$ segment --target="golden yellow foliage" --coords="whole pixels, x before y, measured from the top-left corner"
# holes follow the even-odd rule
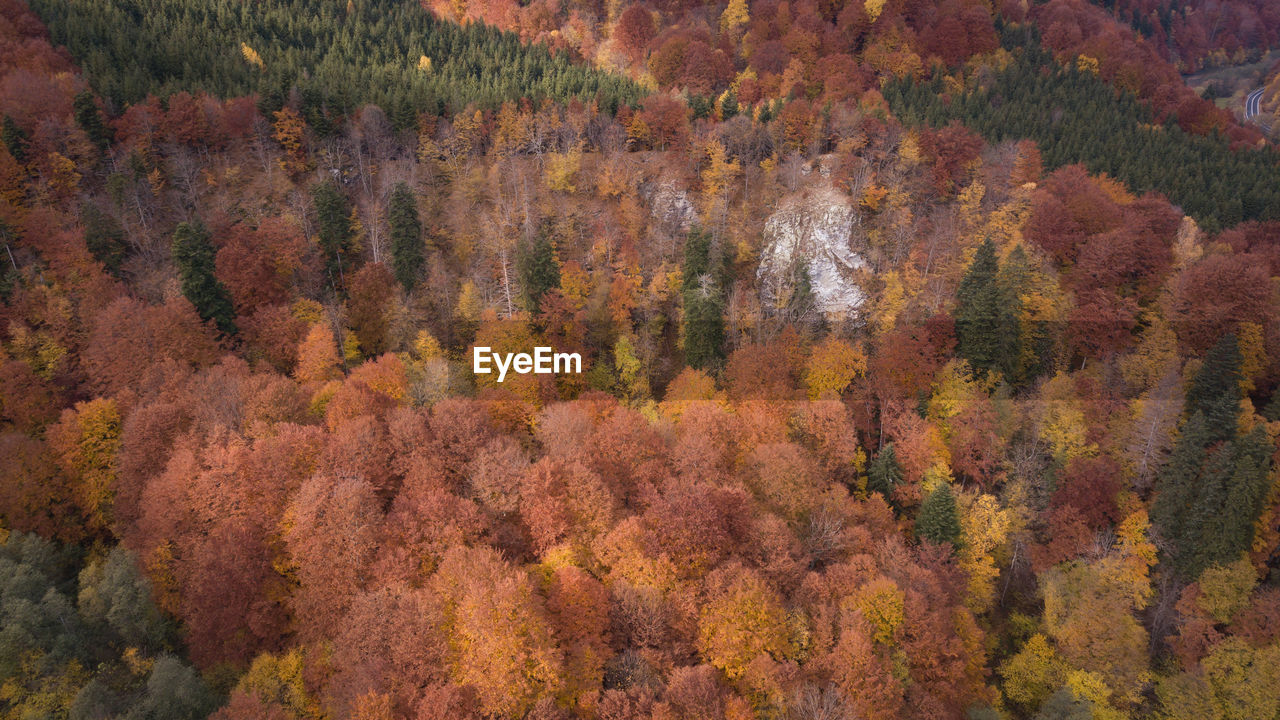
[[[247,62],[261,69],[265,68],[264,62],[259,54],[250,46],[247,43],[241,42],[241,53]]]
[[[720,18],[720,28],[722,32],[734,33],[749,22],[750,18],[749,8],[747,0],[730,0]]]
[[[698,649],[707,662],[719,669],[731,680],[741,679],[751,662],[762,654],[781,660],[793,651],[789,635],[788,616],[776,591],[754,572],[739,569],[722,590],[702,607],[698,621]]]
[[[320,704],[308,693],[304,677],[305,657],[302,648],[296,648],[281,655],[265,653],[254,659],[248,671],[236,684],[236,691],[257,696],[267,703],[282,706],[298,718],[317,720],[325,716]]]
[[[471,280],[467,280],[462,283],[455,311],[456,316],[470,323],[476,323],[480,321],[484,306],[480,293],[475,284]]]
[[[1122,375],[1127,383],[1137,388],[1148,389],[1152,387],[1169,372],[1177,367],[1178,359],[1177,339],[1171,327],[1160,313],[1150,312],[1142,316],[1146,326],[1134,351],[1122,358],[1120,363]]]
[[[1256,323],[1246,321],[1240,323],[1237,329],[1238,346],[1241,355],[1240,380],[1241,390],[1248,395],[1255,387],[1255,382],[1261,375],[1268,363],[1265,347],[1265,340],[1262,327]]]
[[[870,21],[874,23],[878,18],[886,4],[886,0],[864,0],[864,11]]]
[[[886,645],[892,644],[905,619],[905,595],[894,581],[884,576],[878,576],[859,588],[852,598],[853,605],[872,626],[875,630],[873,637],[875,641]]]
[[[974,613],[982,613],[990,609],[995,600],[996,580],[1000,576],[995,557],[1004,553],[1009,536],[1015,525],[1016,516],[1013,511],[1001,508],[997,497],[987,494],[974,495],[966,493],[960,496],[961,526],[965,542],[958,552],[958,563],[969,578],[966,604]]]
[[[1081,456],[1090,456],[1097,452],[1097,446],[1087,440],[1087,425],[1079,400],[1075,397],[1070,376],[1060,373],[1044,385],[1041,392],[1041,411],[1039,436],[1048,444],[1054,456],[1062,462]]]
[[[64,411],[61,419],[49,432],[49,442],[56,455],[59,464],[71,482],[73,497],[83,513],[90,528],[101,530],[111,526],[118,451],[120,443],[121,419],[115,400],[110,398],[100,398],[78,403],[71,409]]]
[[[546,156],[545,179],[548,189],[554,192],[574,193],[577,189],[577,180],[581,164],[582,152],[580,145],[575,147],[564,153],[551,153]]]
[[[1025,709],[1032,710],[1038,707],[1066,680],[1067,666],[1050,645],[1044,635],[1037,633],[1026,642],[1020,651],[1002,664],[998,671],[1003,680],[1003,691],[1007,698]]]
[[[1250,594],[1257,582],[1257,574],[1248,559],[1243,556],[1236,561],[1227,565],[1216,565],[1205,569],[1198,580],[1200,594],[1196,601],[1196,605],[1220,623],[1228,623],[1241,610],[1248,606]]]
[[[922,152],[919,146],[919,142],[917,134],[913,131],[909,131],[903,135],[899,144],[898,153],[901,159],[910,164],[919,164],[922,160]]]
[[[828,338],[814,348],[806,364],[805,377],[809,397],[812,401],[822,397],[837,397],[847,388],[854,378],[865,374],[867,366],[867,358],[863,352],[846,341],[829,335]]]
[[[1068,672],[1066,686],[1075,698],[1089,702],[1094,720],[1127,720],[1127,715],[1110,704],[1113,691],[1099,673],[1081,670],[1073,670]]]
[[[731,182],[741,174],[741,165],[735,160],[729,160],[723,144],[718,140],[711,140],[706,147],[706,164],[701,175],[703,196],[708,218],[723,212]]]
[[[879,297],[873,319],[879,333],[887,333],[895,327],[898,316],[906,303],[906,296],[901,274],[896,270],[891,270],[883,276],[884,286]]]
[[[427,330],[420,330],[414,341],[412,349],[412,355],[413,359],[420,362],[443,357],[444,353],[439,341]]]

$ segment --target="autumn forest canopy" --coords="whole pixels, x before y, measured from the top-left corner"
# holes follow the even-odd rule
[[[424,0],[0,0],[0,719],[135,720],[1277,720],[1280,702],[1280,159],[1263,123],[1243,116],[1244,97],[1199,97],[1179,71],[1260,72],[1267,113],[1280,101],[1280,67],[1267,66],[1280,19],[1266,0],[728,0]],[[543,346],[582,357],[581,373],[474,374],[473,348],[518,354]]]

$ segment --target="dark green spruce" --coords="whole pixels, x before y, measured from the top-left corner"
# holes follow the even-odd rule
[[[724,314],[724,298],[712,266],[711,233],[696,227],[687,235],[682,273],[683,290],[682,295],[684,314],[683,336],[686,364],[697,369],[704,369],[716,366],[724,360],[723,348],[725,339]]]
[[[915,531],[918,538],[937,544],[948,543],[955,547],[960,547],[962,533],[959,519],[959,515],[954,495],[949,485],[943,483],[927,496],[921,506],[916,520]]]
[[[425,249],[422,234],[422,227],[413,193],[406,183],[398,183],[393,189],[389,203],[388,216],[391,238],[392,266],[396,279],[406,291],[412,290],[425,261]]]
[[[1008,342],[1007,334],[1002,326],[1002,299],[1000,289],[996,281],[999,268],[995,247],[990,239],[986,239],[979,247],[957,290],[957,301],[954,315],[958,345],[957,353],[968,361],[975,370],[984,371],[999,370]]]
[[[312,197],[315,210],[318,240],[326,271],[334,288],[344,287],[345,274],[352,271],[355,232],[351,222],[351,205],[334,180],[325,180],[312,188]]]
[[[213,322],[221,332],[230,335],[236,332],[234,308],[228,292],[214,274],[215,252],[207,230],[198,222],[180,223],[174,231],[172,243],[172,256],[177,266],[183,293],[192,304],[203,319]]]
[[[560,287],[560,268],[551,239],[552,229],[549,222],[544,222],[531,239],[524,239],[517,245],[516,268],[522,293],[527,309],[534,313],[539,312],[542,298],[550,290]]]

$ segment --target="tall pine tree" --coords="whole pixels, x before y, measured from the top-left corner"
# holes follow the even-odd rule
[[[330,282],[336,287],[343,287],[345,272],[351,270],[351,257],[355,234],[351,219],[351,205],[334,180],[325,180],[312,188],[312,197],[315,208],[318,239],[326,270],[330,278]]]
[[[541,299],[545,293],[560,286],[560,269],[551,240],[551,224],[544,221],[533,238],[524,240],[517,246],[516,267],[527,309],[535,313],[539,312]]]
[[[228,292],[214,274],[215,252],[208,233],[199,221],[191,223],[180,223],[175,230],[172,241],[172,256],[178,268],[183,293],[192,304],[203,319],[213,321],[221,332],[232,335],[237,331],[234,322],[235,312]]]
[[[997,280],[999,265],[994,244],[987,238],[978,249],[958,288],[955,319],[959,355],[967,360],[974,369],[981,371],[1000,370],[1007,353],[1008,340],[1002,324],[1001,292]]]
[[[1024,319],[1024,308],[1022,298],[1031,285],[1031,266],[1023,246],[1019,244],[1013,248],[999,268],[995,280],[999,298],[997,326],[1001,335],[998,348],[999,368],[1007,381],[1016,386],[1024,385],[1044,372],[1051,342],[1051,333],[1044,320]]]
[[[398,183],[393,189],[390,199],[388,214],[391,238],[392,266],[397,280],[407,292],[411,290],[423,265],[425,258],[421,224],[414,195],[406,183]]]
[[[961,542],[961,529],[955,497],[949,485],[942,483],[922,503],[916,520],[915,531],[918,538],[937,544],[948,542],[954,547],[959,547]]]
[[[29,146],[27,132],[19,126],[11,116],[5,114],[0,130],[0,138],[5,144],[10,153],[19,164],[27,162],[27,153]]]
[[[1230,333],[1225,335],[1207,352],[1200,369],[1196,374],[1186,396],[1186,414],[1190,415],[1199,412],[1203,413],[1211,436],[1215,440],[1225,440],[1235,435],[1242,399],[1240,367],[1241,357],[1236,336]]]
[[[684,261],[682,271],[684,317],[683,336],[686,362],[689,366],[700,369],[716,366],[723,359],[723,348],[725,332],[723,315],[724,309],[723,296],[711,271],[711,233],[695,227],[686,238]]]
[[[96,259],[103,264],[110,273],[118,275],[128,249],[124,239],[123,229],[113,216],[102,211],[95,202],[86,202],[82,207],[80,217],[84,232],[84,237],[87,248]]]
[[[894,504],[893,497],[893,489],[903,481],[903,472],[896,458],[896,454],[893,443],[887,443],[868,466],[867,471],[867,493],[879,492],[890,504]]]

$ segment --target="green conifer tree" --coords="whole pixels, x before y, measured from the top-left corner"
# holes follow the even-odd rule
[[[975,370],[984,371],[999,369],[1005,357],[1007,342],[1002,326],[1001,291],[996,281],[999,267],[994,244],[987,238],[978,249],[958,288],[955,315],[958,354],[967,360]]]
[[[411,290],[425,261],[421,224],[414,195],[406,183],[399,183],[394,188],[390,198],[388,216],[391,238],[392,264],[395,276],[406,291]]]
[[[732,88],[729,88],[722,97],[721,106],[721,115],[723,120],[728,120],[738,115],[740,111],[736,94]]]
[[[712,271],[711,250],[712,235],[707,231],[697,227],[691,229],[686,239],[682,272],[684,317],[683,336],[686,362],[689,366],[701,369],[715,366],[723,359],[724,327],[723,311],[724,305],[723,296]]]
[[[105,124],[93,95],[87,91],[83,91],[74,98],[73,107],[75,120],[92,143],[100,149],[104,151],[110,147],[111,135]]]
[[[87,248],[96,259],[103,264],[110,273],[118,275],[128,249],[125,243],[123,230],[113,216],[104,212],[94,202],[86,202],[81,209],[81,223],[84,229],[84,237]]]
[[[539,312],[541,299],[545,293],[560,286],[560,269],[551,240],[551,228],[549,223],[544,222],[532,239],[524,240],[517,246],[516,267],[527,309],[535,313]]]
[[[944,483],[938,486],[922,503],[916,520],[915,531],[918,538],[939,544],[945,542],[949,543],[954,547],[960,547],[962,533],[955,498],[950,486]]]
[[[867,493],[879,492],[890,504],[894,504],[893,497],[893,489],[902,482],[903,474],[901,467],[897,461],[893,443],[887,443],[868,466],[867,471]]]
[[[1199,412],[1203,413],[1210,433],[1214,440],[1227,440],[1235,435],[1241,408],[1240,366],[1241,357],[1236,336],[1230,333],[1223,336],[1207,353],[1200,369],[1196,374],[1186,396],[1186,413],[1190,415]]]
[[[1043,373],[1052,335],[1044,321],[1032,320],[1024,323],[1022,298],[1031,283],[1031,271],[1029,261],[1022,245],[1017,245],[1001,265],[996,277],[996,284],[999,297],[998,316],[1000,370],[1008,381],[1015,386],[1023,385]]]
[[[234,321],[235,313],[230,297],[226,289],[214,274],[215,252],[208,233],[199,222],[189,223],[179,223],[175,230],[172,242],[172,256],[178,268],[183,293],[192,304],[203,319],[214,322],[220,331],[228,335],[236,332]]]
[[[0,136],[13,158],[20,163],[25,163],[27,159],[28,143],[28,133],[18,125],[11,116],[5,114],[0,131]]]
[[[712,281],[704,276],[706,283],[683,292],[684,306],[684,345],[686,364],[699,370],[716,366],[724,359],[723,346],[725,337],[724,318],[724,303],[722,294]]]
[[[325,180],[312,188],[312,197],[316,213],[316,220],[318,239],[326,270],[332,284],[338,287],[342,287],[345,272],[350,269],[351,263],[349,257],[352,252],[355,233],[351,221],[351,205],[334,180]]]

